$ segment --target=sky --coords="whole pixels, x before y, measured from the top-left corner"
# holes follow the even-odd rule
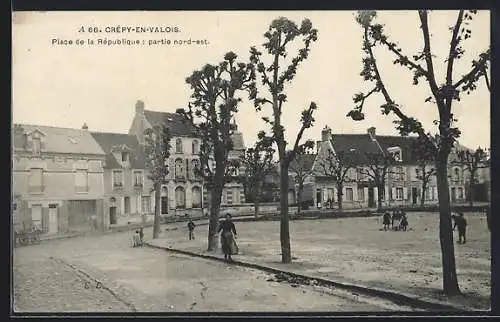
[[[287,140],[292,144],[300,127],[300,112],[313,101],[320,107],[315,113],[315,126],[305,132],[304,139],[320,140],[322,129],[327,125],[336,133],[366,133],[367,128],[374,126],[378,135],[398,135],[393,122],[397,117],[381,115],[380,109],[383,99],[380,95],[371,97],[365,104],[365,121],[356,122],[345,116],[354,106],[352,98],[355,93],[371,89],[371,84],[364,82],[359,74],[362,66],[362,29],[355,21],[354,11],[245,11],[155,12],[136,11],[128,12],[13,12],[12,73],[13,77],[12,122],[19,123],[78,128],[85,122],[91,131],[127,133],[135,113],[135,101],[144,100],[145,109],[168,112],[187,106],[191,93],[184,79],[205,64],[220,62],[227,51],[234,51],[240,61],[248,61],[250,46],[262,49],[263,37],[273,19],[284,16],[298,23],[308,17],[318,32],[318,40],[312,44],[309,58],[299,66],[295,79],[285,87],[289,102],[282,108]],[[430,95],[428,85],[422,80],[419,86],[412,85],[412,75],[403,67],[391,63],[394,56],[384,48],[378,48],[375,53],[383,79],[391,95],[407,115],[418,118],[430,132],[437,132],[433,120],[438,119],[437,106],[423,101]],[[453,111],[462,132],[460,143],[468,147],[490,147],[490,94],[482,79],[478,90],[454,103]],[[417,11],[379,11],[377,21],[383,24],[390,39],[398,43],[405,53],[410,57],[422,50],[423,43]],[[438,83],[444,82],[447,52],[451,35],[449,28],[456,21],[457,11],[432,11],[429,16],[434,63]],[[458,79],[470,70],[472,59],[490,46],[490,15],[488,11],[479,11],[470,25],[472,37],[464,42],[465,55],[455,65],[454,78]],[[247,146],[254,144],[258,130],[268,128],[260,118],[270,113],[269,106],[256,113],[252,103],[244,99],[240,106],[236,119]],[[125,33],[105,32],[134,26],[157,27],[166,30],[178,28],[179,32]],[[97,39],[135,39],[141,43],[137,46],[96,46]],[[208,40],[204,45],[149,45],[149,40]],[[94,45],[75,45],[77,39],[84,41],[94,39]],[[89,26],[99,28],[102,33],[88,33]],[[290,57],[296,53],[297,45],[291,45]],[[73,40],[71,45],[57,44],[66,41]]]

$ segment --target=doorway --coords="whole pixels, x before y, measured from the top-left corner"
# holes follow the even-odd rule
[[[452,204],[456,203],[456,188],[452,187],[454,188],[451,188],[451,200]]]
[[[413,205],[416,205],[418,201],[418,189],[416,187],[412,187],[412,201]]]
[[[124,214],[130,214],[130,197],[124,197]]]
[[[113,206],[109,208],[110,220],[110,224],[112,225],[117,224],[117,221],[116,208],[117,207]]]
[[[48,218],[48,233],[50,234],[54,234],[58,232],[58,208],[57,210],[58,205],[56,204],[51,204],[49,205]]]
[[[371,208],[375,207],[375,198],[374,189],[375,188],[372,187],[368,188],[368,207]]]

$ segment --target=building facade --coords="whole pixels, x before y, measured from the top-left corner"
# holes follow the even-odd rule
[[[310,186],[304,198],[309,200],[319,208],[337,208],[337,186],[330,176],[326,175],[323,165],[328,164],[327,157],[331,150],[335,153],[341,151],[352,162],[353,166],[347,173],[342,192],[343,199],[342,206],[348,208],[370,208],[377,207],[379,193],[382,200],[382,206],[416,206],[421,204],[423,192],[425,197],[424,204],[436,204],[438,201],[436,176],[431,176],[424,193],[422,189],[421,168],[414,153],[412,153],[412,145],[416,137],[386,136],[376,135],[375,128],[369,128],[366,134],[332,134],[330,128],[326,127],[322,132],[322,140],[317,142],[317,154],[311,169],[311,176],[306,180]],[[365,154],[390,153],[396,161],[388,169],[383,188],[376,185],[366,173],[369,162],[366,156]],[[450,164],[449,169],[450,196],[452,204],[464,203],[466,199],[464,175],[463,169]]]
[[[169,128],[172,138],[169,165],[170,172],[166,184],[162,187],[161,196],[161,214],[166,215],[203,215],[209,206],[208,192],[201,177],[195,173],[194,169],[200,165],[199,157],[201,140],[197,134],[196,129],[185,121],[181,115],[174,113],[159,112],[145,109],[143,101],[137,101],[135,108],[135,114],[129,131],[130,135],[136,136],[140,145],[145,145],[144,134],[145,130],[161,124]],[[222,206],[229,204],[233,205],[245,202],[244,191],[242,184],[235,182],[229,182],[224,189],[222,199]],[[233,135],[233,149],[230,153],[229,158],[239,158],[245,149],[241,132],[236,131]]]
[[[104,166],[104,215],[106,227],[117,225],[125,224],[129,222],[144,222],[148,220],[148,216],[153,216],[154,197],[152,181],[148,179],[143,152],[141,147],[138,142],[136,136],[125,134],[91,132],[92,136],[99,144],[106,154],[106,160]]]
[[[103,166],[107,156],[88,131],[36,125],[15,124],[12,131],[13,143],[12,183],[13,191],[13,226],[19,230],[25,230],[34,227],[42,230],[44,234],[52,235],[99,229],[105,228],[103,212],[104,178]]]

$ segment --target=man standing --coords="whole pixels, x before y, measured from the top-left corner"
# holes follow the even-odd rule
[[[195,226],[194,222],[190,219],[188,223],[189,239],[189,240],[193,240],[195,239],[194,236],[194,230]]]
[[[459,238],[458,243],[461,244],[465,244],[466,242],[466,232],[467,222],[465,218],[464,219],[464,214],[461,212],[459,212],[459,216],[456,216],[455,219],[455,223],[453,229],[454,231],[456,226],[458,228]]]

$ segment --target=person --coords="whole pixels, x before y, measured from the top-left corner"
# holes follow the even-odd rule
[[[462,212],[459,212],[459,216],[455,216],[455,223],[453,227],[453,231],[457,228],[458,228],[459,238],[458,243],[461,244],[465,244],[466,242],[466,232],[467,222]]]
[[[397,216],[397,214],[398,210],[396,209],[394,210],[393,211],[391,218],[391,228],[394,229],[394,222]]]
[[[195,226],[194,222],[190,219],[187,226],[188,226],[189,236],[189,240],[193,240],[195,239],[194,236],[194,230]]]
[[[391,216],[389,212],[385,212],[383,216],[383,221],[384,231],[385,231],[390,228],[389,227],[391,223]]]
[[[400,221],[401,230],[406,231],[407,231],[408,224],[408,220],[406,215],[407,214],[403,212],[402,214],[401,223]]]
[[[143,228],[142,226],[139,230],[139,235],[141,244],[143,243],[144,233]]]
[[[238,254],[238,248],[235,239],[237,236],[237,234],[234,223],[231,220],[231,215],[226,213],[225,217],[225,221],[221,222],[221,223],[218,229],[218,233],[222,232],[221,237],[221,241],[222,249],[224,253],[224,259],[227,261],[232,261],[231,255]]]
[[[133,236],[133,247],[137,247],[140,246],[140,237],[139,232],[140,231],[136,230],[134,235]]]

